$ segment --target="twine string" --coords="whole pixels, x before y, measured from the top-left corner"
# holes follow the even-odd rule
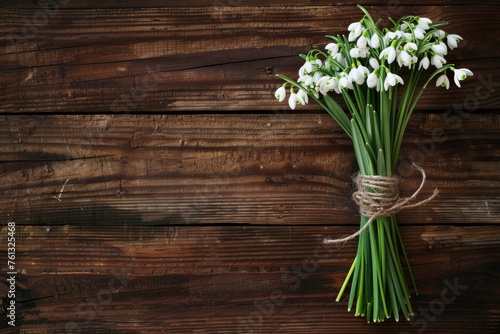
[[[357,237],[371,225],[377,218],[392,216],[402,210],[421,206],[432,200],[438,193],[438,189],[435,189],[432,195],[427,198],[415,203],[412,203],[417,197],[424,185],[426,180],[426,175],[424,169],[413,162],[413,165],[420,173],[422,177],[421,184],[411,196],[403,198],[399,196],[399,177],[395,176],[388,177],[377,175],[374,176],[357,174],[354,180],[357,188],[352,197],[356,204],[358,205],[360,214],[368,218],[368,221],[356,232],[344,238],[335,239],[325,238],[323,244],[331,244],[347,242]]]

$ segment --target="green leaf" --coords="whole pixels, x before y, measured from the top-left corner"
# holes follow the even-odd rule
[[[348,136],[352,138],[352,132],[350,123],[349,119],[344,111],[340,105],[329,95],[325,95],[324,98],[327,107],[327,111],[335,120],[347,134]]]

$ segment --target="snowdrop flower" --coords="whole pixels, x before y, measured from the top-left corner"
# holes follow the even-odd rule
[[[299,99],[304,102],[300,104],[304,104],[303,105],[308,103],[309,102],[308,97],[308,95],[304,90],[300,89],[297,94],[298,99]]]
[[[450,89],[449,88],[450,83],[446,74],[442,74],[437,80],[436,83],[436,87],[442,86],[440,87],[446,87],[446,89]]]
[[[459,87],[461,87],[460,82],[460,81],[464,80],[467,76],[471,76],[474,74],[470,70],[465,68],[457,69],[452,68],[452,69],[454,72],[454,78],[455,84]]]
[[[417,23],[417,27],[420,28],[425,31],[426,30],[430,29],[429,24],[433,22],[430,19],[426,18],[419,18]]]
[[[410,41],[408,40],[413,40],[413,35],[411,33],[407,32],[408,33],[403,33],[403,37],[407,40]]]
[[[313,64],[308,60],[304,63],[303,68],[303,72],[307,74],[311,73],[313,70]]]
[[[437,68],[441,68],[443,64],[446,64],[446,60],[440,55],[436,54],[431,57],[431,64],[435,66]]]
[[[275,94],[276,100],[277,98],[279,102],[283,102],[286,96],[286,90],[284,86],[282,86],[276,90]]]
[[[352,83],[351,82],[346,74],[347,73],[342,72],[341,75],[342,76],[339,80],[339,88],[341,89],[345,89],[345,88],[349,89],[353,89]]]
[[[400,52],[399,53],[397,56],[397,60],[400,67],[405,66],[410,67],[412,64],[412,57],[409,53],[404,50]]]
[[[384,40],[388,43],[389,43],[393,40],[399,37],[396,32],[388,31],[390,32],[387,32],[384,36]]]
[[[379,56],[379,59],[386,59],[389,65],[390,64],[396,59],[396,51],[394,47],[394,46],[391,45],[383,50],[382,51]]]
[[[407,43],[406,43],[404,47],[404,50],[408,52],[408,53],[412,53],[416,51],[417,51],[417,45],[415,43],[411,42]]]
[[[337,43],[330,43],[326,45],[325,49],[328,50],[328,53],[333,56],[337,54],[339,51],[339,47]]]
[[[364,83],[365,79],[364,75],[357,69],[359,68],[352,68],[348,76],[349,81],[354,82],[355,82],[359,85],[361,85]]]
[[[378,35],[374,33],[368,42],[369,46],[372,48],[378,48],[380,45],[380,39]]]
[[[301,83],[303,86],[307,87],[313,84],[314,81],[312,76],[308,75],[304,75],[306,76],[302,76],[297,79],[297,82]]]
[[[356,44],[358,48],[362,49],[366,48],[366,47],[368,43],[368,39],[363,35],[361,35],[358,39]]]
[[[350,43],[351,42],[355,40],[364,32],[364,28],[361,24],[360,22],[356,22],[352,23],[348,26],[349,35],[348,39]]]
[[[369,63],[370,65],[373,69],[374,70],[378,69],[380,65],[379,64],[378,60],[375,58],[373,57],[369,59]]]
[[[434,52],[439,55],[446,55],[447,53],[447,48],[446,44],[441,41],[437,44],[435,44],[431,47]]]
[[[306,64],[303,64],[299,69],[298,73],[299,77],[305,76],[309,74],[311,72],[307,72],[306,68]]]
[[[319,80],[318,84],[320,93],[324,95],[326,95],[329,91],[334,90],[337,92],[338,88],[338,82],[336,78],[328,76],[324,76]]]
[[[317,82],[317,87],[320,93],[324,95],[326,95],[326,94],[329,90],[325,87],[326,85],[325,83],[331,79],[333,77],[327,76],[322,76]]]
[[[332,69],[332,65],[333,66],[331,62],[327,59],[324,63],[324,68],[328,71],[330,71]]]
[[[446,33],[442,30],[437,30],[434,34],[434,36],[438,38],[440,40],[442,40],[446,35]]]
[[[415,38],[415,39],[422,40],[423,40],[425,36],[425,32],[422,28],[416,27],[417,28],[413,29],[413,34]]]
[[[342,53],[337,53],[339,54],[336,54],[333,58],[343,66],[345,67],[347,66],[347,62],[343,56]],[[338,71],[339,69],[337,68],[336,70]]]
[[[311,61],[311,64],[313,64],[313,66],[319,67],[318,68],[322,66],[323,62],[322,63],[321,59],[315,59]]]
[[[368,68],[362,65],[358,65],[357,69],[358,69],[361,74],[366,78],[369,74],[370,72]]]
[[[384,90],[388,92],[389,86],[394,86],[399,83],[404,84],[404,83],[403,79],[399,76],[390,72],[388,72],[386,78],[384,82]]]
[[[292,110],[294,110],[297,104],[299,104],[304,105],[305,103],[303,99],[300,96],[293,92],[293,89],[291,89],[291,93],[289,99],[289,105]]]
[[[448,34],[446,37],[448,46],[450,49],[451,50],[458,47],[458,42],[463,39],[462,37],[456,34]]]
[[[316,72],[313,77],[313,81],[316,85],[317,86],[319,81],[323,76],[320,72]]]
[[[426,56],[424,56],[421,60],[419,64],[419,71],[422,67],[426,70],[427,70],[430,64],[430,61],[428,57]]]
[[[354,58],[359,58],[360,56],[360,51],[362,51],[358,48],[354,48],[350,49],[350,53],[349,51],[351,57]]]
[[[368,87],[371,88],[373,88],[377,86],[378,79],[378,75],[374,72],[370,73],[367,78],[366,82]]]
[[[367,48],[362,48],[364,49],[358,48],[354,48],[350,49],[350,56],[353,58],[365,58],[367,57],[369,53],[369,49]]]

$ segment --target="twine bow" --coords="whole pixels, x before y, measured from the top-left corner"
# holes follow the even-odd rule
[[[353,193],[352,198],[359,207],[360,214],[370,219],[356,232],[344,238],[335,239],[325,238],[323,242],[326,244],[340,243],[349,241],[359,236],[364,231],[378,218],[391,216],[402,210],[421,206],[432,200],[438,193],[438,189],[434,190],[433,194],[429,197],[416,203],[410,203],[416,199],[425,183],[426,179],[426,175],[423,168],[413,163],[413,166],[419,171],[422,176],[422,180],[420,185],[416,191],[410,197],[402,198],[399,195],[399,177],[395,176],[388,177],[376,175],[374,176],[357,174],[354,180],[358,190]]]

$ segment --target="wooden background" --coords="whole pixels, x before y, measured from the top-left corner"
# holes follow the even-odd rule
[[[16,222],[17,309],[16,328],[8,327],[6,315],[1,316],[0,333],[476,333],[498,333],[500,329],[500,162],[500,26],[498,1],[415,0],[409,1],[361,0],[376,18],[412,14],[451,22],[445,30],[464,36],[460,48],[447,55],[450,61],[475,72],[460,88],[428,89],[411,121],[402,152],[403,192],[411,192],[420,180],[408,166],[408,160],[421,164],[429,174],[423,197],[439,187],[440,196],[424,207],[399,213],[399,222],[420,293],[412,299],[417,314],[412,322],[370,324],[346,311],[346,303],[334,301],[355,253],[356,241],[339,248],[321,246],[321,238],[354,233],[360,220],[351,199],[351,175],[357,171],[351,144],[335,123],[313,104],[292,112],[274,99],[273,92],[280,84],[275,73],[294,75],[302,61],[297,55],[327,43],[323,35],[345,33],[348,24],[362,17],[353,3],[321,0],[97,1],[88,0],[0,1],[0,236],[1,298],[7,296],[7,222]]]

